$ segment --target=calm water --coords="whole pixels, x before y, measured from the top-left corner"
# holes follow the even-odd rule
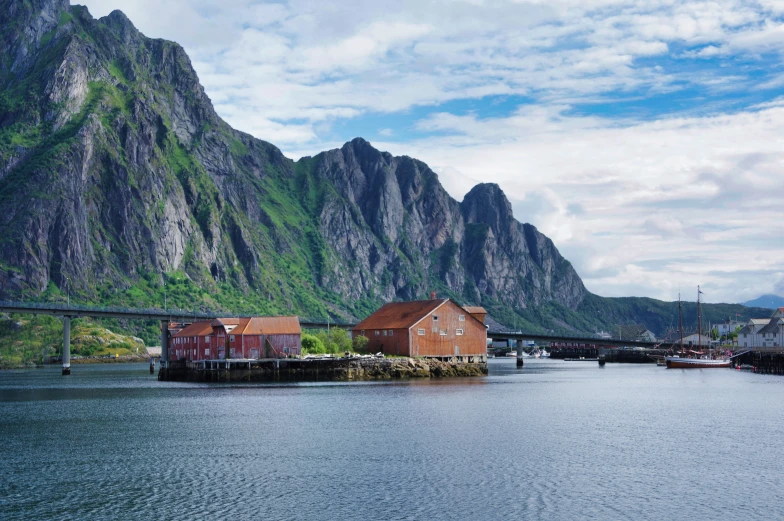
[[[488,378],[434,381],[268,386],[237,386],[159,383],[143,365],[74,366],[72,377],[61,377],[58,368],[0,372],[0,519],[330,519],[779,519],[784,517],[784,477],[779,460],[784,444],[784,378],[721,370],[668,370],[658,367],[534,360],[518,371],[511,360],[492,360]]]

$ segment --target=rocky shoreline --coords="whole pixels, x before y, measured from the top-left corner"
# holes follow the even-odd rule
[[[357,381],[422,378],[470,377],[487,375],[487,361],[463,362],[421,358],[339,358],[337,359],[293,359],[242,361],[226,360],[202,363],[170,362],[168,366],[160,369],[158,379],[164,381],[230,382],[326,381]]]

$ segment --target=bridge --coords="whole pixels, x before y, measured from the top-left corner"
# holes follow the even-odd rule
[[[487,337],[496,340],[514,340],[520,343],[524,340],[550,342],[567,342],[580,344],[611,346],[657,347],[657,343],[646,341],[622,339],[606,339],[583,335],[543,334],[518,331],[516,332],[488,330]]]
[[[42,314],[63,317],[63,328],[62,375],[70,375],[70,319],[86,317],[95,318],[117,318],[131,320],[159,320],[161,324],[161,359],[164,363],[168,362],[168,322],[179,321],[211,320],[220,316],[226,316],[226,312],[218,313],[211,311],[187,311],[176,309],[142,309],[115,307],[105,307],[51,303],[0,302],[0,313],[15,313]],[[620,345],[627,346],[654,347],[655,343],[649,342],[615,339],[602,339],[586,336],[579,336],[501,331],[489,331],[487,337],[496,340],[516,340],[518,352],[522,350],[522,340],[553,342],[569,342],[581,344]],[[350,329],[356,324],[350,323],[325,321],[321,319],[306,319],[300,319],[301,326],[307,328],[321,329],[332,327]]]

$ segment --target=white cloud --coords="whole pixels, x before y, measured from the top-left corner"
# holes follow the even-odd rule
[[[633,287],[646,288],[641,294],[668,299],[675,298],[674,289],[702,284],[711,289],[709,301],[739,301],[754,297],[761,286],[770,292],[784,269],[784,222],[781,218],[781,202],[784,198],[784,107],[772,107],[761,111],[699,118],[671,118],[648,123],[626,123],[535,112],[503,118],[480,120],[472,116],[437,115],[419,125],[457,134],[391,146],[394,153],[408,153],[434,165],[450,165],[467,178],[498,182],[512,200],[527,201],[538,198],[547,204],[514,204],[517,219],[534,223],[566,253],[591,290],[606,295],[628,295]],[[570,211],[579,204],[580,212]]]

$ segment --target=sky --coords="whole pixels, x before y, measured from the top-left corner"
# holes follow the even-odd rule
[[[96,18],[120,8],[145,35],[182,43],[219,115],[234,127],[274,144],[292,159],[337,147],[358,135],[392,154],[413,156],[429,164],[450,194],[459,201],[477,182],[497,182],[511,200],[516,219],[538,226],[572,263],[589,290],[602,296],[646,296],[667,300],[694,300],[699,283],[708,302],[742,302],[766,293],[784,293],[784,0],[739,1],[513,0],[283,1],[219,0],[88,0],[85,4]]]

